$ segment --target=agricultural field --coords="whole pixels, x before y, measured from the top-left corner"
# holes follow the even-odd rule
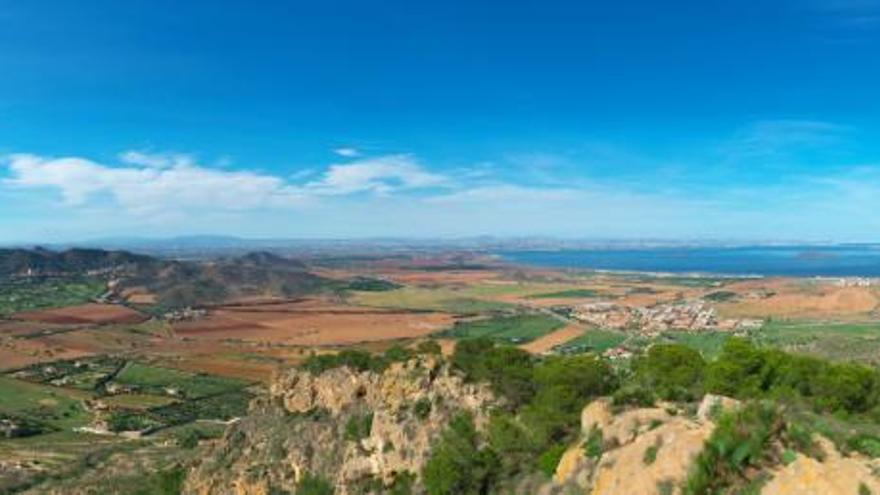
[[[312,306],[303,302],[302,306],[236,306],[214,310],[208,317],[195,321],[173,325],[175,335],[189,339],[227,342],[232,341],[253,344],[260,343],[281,346],[297,346],[302,347],[351,345],[370,342],[424,337],[452,324],[452,316],[443,312],[387,310],[338,305],[332,306]]]
[[[0,414],[23,418],[46,425],[51,429],[64,430],[87,424],[91,417],[82,404],[82,400],[90,396],[86,393],[16,380],[5,376],[0,376]]]
[[[555,292],[543,293],[527,296],[531,298],[551,298],[555,299],[562,298],[588,298],[605,297],[596,290],[592,289],[569,289]]]
[[[586,330],[578,337],[568,341],[554,348],[554,352],[562,354],[567,354],[589,352],[600,354],[605,351],[621,344],[627,340],[627,336],[622,333],[608,330],[594,329],[591,328]]]
[[[13,317],[19,320],[44,323],[65,324],[113,324],[138,323],[148,320],[146,316],[132,309],[119,305],[89,303],[50,309],[14,313]]]
[[[777,347],[791,351],[811,354],[831,359],[859,361],[880,366],[880,321],[860,322],[848,322],[797,320],[769,320],[754,337],[756,341],[764,345]]]
[[[115,388],[120,388],[142,394],[170,396],[189,399],[197,399],[233,391],[246,387],[249,383],[234,379],[202,374],[186,372],[174,369],[157,367],[135,362],[129,362],[107,385],[108,390]]]
[[[482,337],[515,344],[527,343],[550,333],[565,326],[565,323],[554,317],[542,314],[515,314],[463,321],[459,321],[451,328],[441,333],[443,337],[459,339],[478,338]]]
[[[7,317],[16,313],[45,309],[66,307],[86,303],[100,296],[106,289],[106,284],[99,280],[83,280],[81,281],[48,281],[17,283],[7,283],[0,285],[0,317]]]
[[[514,306],[509,303],[494,301],[485,297],[487,293],[466,288],[458,289],[446,287],[431,288],[415,287],[407,287],[396,290],[375,293],[359,293],[352,296],[351,303],[361,306],[419,311],[440,311],[463,315],[476,314],[483,312],[509,309]]]

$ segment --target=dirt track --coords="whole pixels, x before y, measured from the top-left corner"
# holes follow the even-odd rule
[[[543,336],[529,343],[521,345],[520,348],[530,353],[537,354],[541,354],[552,350],[555,346],[563,344],[583,334],[585,330],[581,325],[569,325]]]

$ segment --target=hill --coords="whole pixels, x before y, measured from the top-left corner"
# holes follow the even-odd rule
[[[250,253],[243,256],[207,261],[186,261],[165,259],[122,251],[77,248],[63,251],[53,251],[41,248],[29,249],[0,249],[0,278],[5,284],[34,285],[51,280],[55,282],[69,280],[99,280],[110,285],[112,294],[122,295],[133,289],[151,294],[156,306],[163,309],[218,303],[232,298],[250,296],[281,297],[293,297],[312,293],[328,287],[328,281],[309,272],[307,266],[299,261],[263,252]]]

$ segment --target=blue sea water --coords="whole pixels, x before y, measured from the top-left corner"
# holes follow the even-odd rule
[[[880,277],[880,246],[872,245],[851,246],[797,246],[713,247],[611,249],[558,250],[550,251],[510,251],[497,253],[505,260],[513,263],[545,267],[669,273],[695,273],[729,275],[798,276],[816,276],[839,277],[847,276]]]

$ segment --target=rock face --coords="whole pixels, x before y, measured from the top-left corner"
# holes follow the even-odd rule
[[[662,493],[663,486],[678,487],[685,480],[692,463],[713,431],[715,425],[706,417],[692,418],[673,413],[675,409],[663,407],[635,409],[614,414],[609,399],[599,399],[585,406],[581,416],[583,438],[567,450],[558,464],[553,483],[556,489],[566,489],[562,493],[587,493],[595,495],[608,495],[625,493],[629,495],[650,495]],[[583,445],[589,436],[600,431],[603,447],[601,458],[589,458]],[[718,401],[719,407],[735,407],[737,402],[727,398]],[[553,489],[548,488],[546,493],[554,493]]]
[[[773,473],[773,477],[763,489],[761,494],[772,495],[815,495],[880,493],[880,481],[875,474],[878,468],[878,461],[865,459],[860,456],[843,457],[829,440],[819,437],[818,440],[825,457],[821,462],[799,454],[793,462]]]
[[[356,493],[358,488],[367,483],[390,484],[403,473],[418,474],[427,460],[433,440],[444,430],[452,417],[462,410],[471,411],[479,428],[486,423],[488,408],[496,403],[487,386],[465,383],[432,357],[422,356],[403,363],[395,363],[382,373],[353,371],[348,368],[336,368],[317,375],[297,370],[287,372],[278,377],[270,388],[269,398],[254,404],[248,417],[230,430],[211,455],[197,466],[186,485],[186,493],[215,494],[271,493],[274,489],[292,491],[305,474],[320,475],[335,486],[337,494]]]

